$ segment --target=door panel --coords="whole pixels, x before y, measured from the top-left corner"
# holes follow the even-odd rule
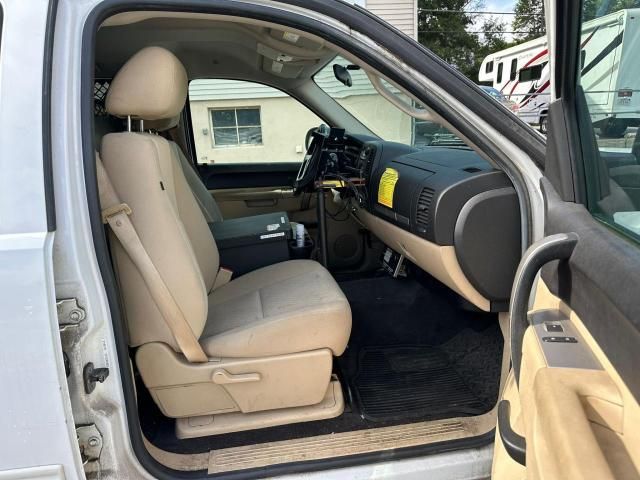
[[[635,242],[629,218],[638,213],[632,200],[612,174],[618,161],[624,160],[624,169],[634,165],[632,155],[619,145],[623,141],[609,139],[593,125],[598,119],[586,88],[585,71],[580,69],[581,35],[581,5],[585,6],[585,18],[593,27],[614,6],[614,2],[567,2],[552,0],[546,3],[548,19],[555,21],[547,27],[551,56],[553,101],[550,111],[544,177],[541,186],[546,202],[545,236],[563,234],[576,238],[573,249],[560,260],[549,260],[542,268],[536,287],[515,284],[512,300],[531,295],[527,317],[512,312],[512,325],[526,327],[512,329],[515,374],[508,382],[502,398],[511,402],[509,418],[498,429],[492,477],[499,480],[512,478],[545,479],[565,478],[640,479],[640,376],[637,371],[640,360],[640,244]],[[517,450],[508,442],[503,442],[500,433],[508,427],[520,434],[526,453],[523,466],[517,463]],[[582,33],[590,26],[582,23]]]
[[[518,384],[512,371],[502,396],[511,406],[509,427],[526,440],[526,467],[518,464],[505,446],[498,428],[492,478],[500,479],[521,478],[536,479],[557,478],[640,479],[640,412],[637,368],[640,342],[637,289],[640,282],[640,253],[638,247],[614,233],[591,216],[583,206],[561,200],[547,181],[543,182],[547,205],[545,234],[574,232],[578,240],[568,261],[551,261],[542,270],[527,318],[529,325],[524,334]],[[571,342],[548,341],[558,337],[570,337]],[[547,325],[560,325],[563,331]],[[519,295],[515,291],[511,301]],[[510,332],[514,339],[515,329]]]
[[[292,215],[297,212],[305,209],[302,196],[294,197],[292,188],[284,186],[282,187],[274,186],[276,187],[254,187],[210,190],[218,205],[225,219],[237,218],[268,213],[286,211]]]
[[[211,190],[218,190],[234,188],[282,187],[292,187],[300,167],[300,163],[288,162],[266,163],[257,164],[253,163],[241,164],[200,164],[196,166],[207,188]]]
[[[537,285],[529,317],[535,319],[553,314],[558,316],[552,323],[564,325],[565,332],[572,332],[579,344],[588,354],[592,363],[581,368],[566,368],[557,364],[564,360],[574,361],[576,357],[558,358],[545,351],[545,344],[533,326],[527,329],[524,339],[519,390],[511,373],[502,397],[511,403],[511,427],[526,438],[526,468],[512,459],[497,434],[492,478],[500,479],[515,478],[542,479],[568,478],[629,479],[638,478],[638,463],[640,459],[640,435],[636,426],[640,424],[640,407],[628,387],[575,311],[550,291],[542,279]]]
[[[229,219],[282,211],[288,212],[291,216],[300,211],[307,210],[314,207],[303,196],[293,197],[293,184],[300,165],[292,162],[282,163],[254,164],[240,164],[198,165],[198,170],[205,184],[217,202],[224,218]]]

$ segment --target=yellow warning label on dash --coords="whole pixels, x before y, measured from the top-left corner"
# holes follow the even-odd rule
[[[380,179],[378,193],[378,203],[393,209],[393,200],[395,188],[399,175],[397,170],[390,168],[386,168]]]

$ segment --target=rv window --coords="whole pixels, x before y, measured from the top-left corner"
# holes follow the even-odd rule
[[[511,82],[517,78],[517,59],[515,58],[511,60],[510,77]]]
[[[540,64],[526,68],[520,70],[519,75],[519,82],[526,82],[540,79],[542,75],[542,70],[544,65]]]
[[[498,64],[497,77],[496,81],[498,84],[502,82],[503,64],[503,62],[502,62]]]
[[[493,61],[490,61],[486,63],[485,73],[492,73],[493,69]]]

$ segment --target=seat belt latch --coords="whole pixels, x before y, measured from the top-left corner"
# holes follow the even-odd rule
[[[127,215],[131,215],[132,211],[130,207],[125,203],[119,203],[121,204],[114,205],[106,208],[102,210],[102,220],[104,224],[107,224],[110,218],[115,216],[121,213],[125,213]]]

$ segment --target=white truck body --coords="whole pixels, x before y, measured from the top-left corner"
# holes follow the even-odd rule
[[[145,470],[134,453],[128,431],[128,420],[120,377],[116,344],[108,303],[93,245],[82,163],[81,100],[81,67],[83,30],[91,12],[104,0],[0,0],[0,106],[0,302],[2,306],[0,347],[0,479],[151,479],[154,475]],[[304,479],[386,478],[391,479],[434,478],[486,478],[491,469],[492,445],[401,460],[392,458],[387,461],[305,474]],[[522,160],[522,169],[532,176],[529,185],[537,185],[540,173],[532,161],[495,132],[489,124],[477,119],[487,137]],[[111,369],[111,376],[92,397],[84,393],[82,374],[86,361]],[[62,303],[56,308],[56,301],[76,300],[83,317],[81,333]],[[542,197],[531,192],[536,201],[537,232],[542,232]],[[60,344],[66,342],[71,355],[65,358]],[[55,24],[55,32],[44,29]],[[46,71],[50,56],[51,72]]]
[[[640,73],[640,63],[631,61],[625,61],[624,57],[635,55],[640,44],[640,9],[626,9],[585,23],[582,31],[581,76],[581,85],[585,93],[590,113],[595,124],[600,127],[603,133],[615,136],[621,135],[628,126],[637,125],[637,114],[640,107],[640,93],[631,88]],[[548,65],[549,56],[546,37],[541,37],[489,55],[483,61],[479,74],[479,82],[489,83],[518,104],[518,115],[529,124],[540,125],[546,117],[550,96],[550,73]]]

